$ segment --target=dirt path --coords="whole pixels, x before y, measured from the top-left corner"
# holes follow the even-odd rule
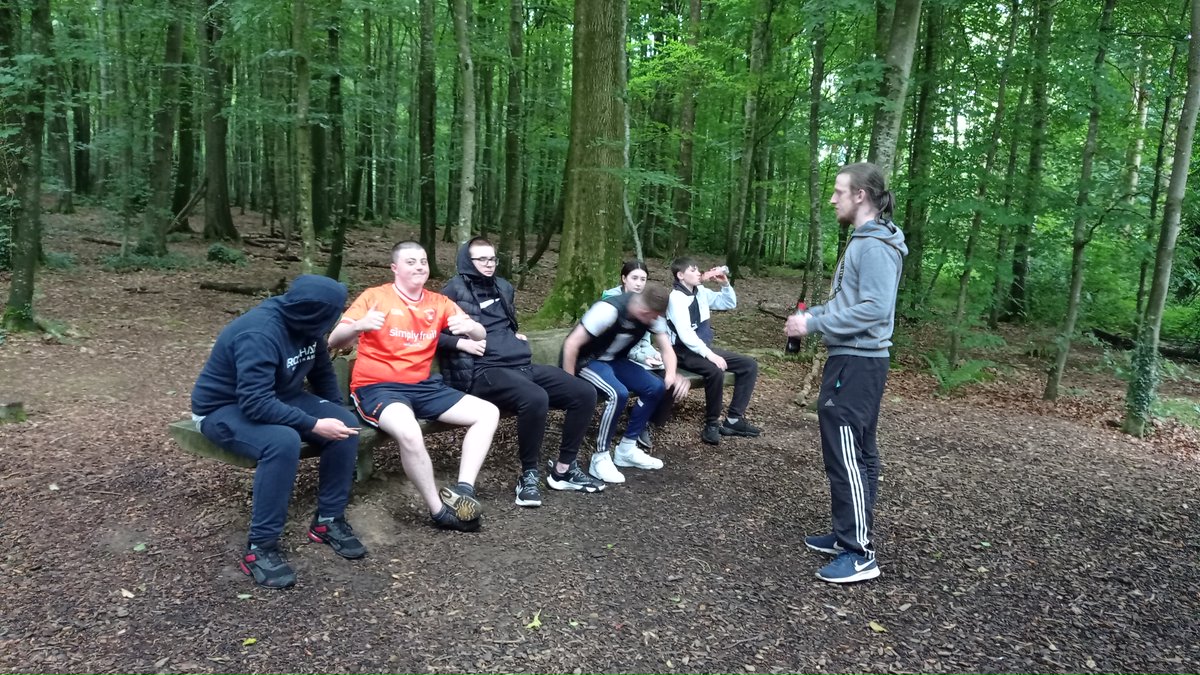
[[[301,582],[292,592],[260,591],[234,568],[248,517],[251,472],[186,456],[167,439],[164,424],[187,413],[189,387],[218,328],[255,300],[196,289],[198,279],[267,280],[290,272],[266,260],[235,271],[212,269],[118,275],[97,270],[94,252],[60,239],[51,248],[76,252],[77,268],[40,276],[42,311],[73,329],[64,341],[10,335],[0,349],[0,393],[18,393],[30,408],[31,422],[0,427],[0,523],[10,543],[0,561],[4,619],[0,624],[0,670],[28,672],[503,671],[509,672],[1064,671],[1194,672],[1200,669],[1200,515],[1200,483],[1187,432],[1180,442],[1130,440],[1109,427],[1120,383],[1091,376],[1088,396],[1052,407],[1034,403],[1038,382],[1022,370],[956,400],[933,399],[929,379],[912,367],[893,371],[879,439],[885,463],[877,516],[883,577],[860,587],[834,587],[814,580],[821,558],[804,550],[801,538],[827,527],[828,497],[815,426],[790,402],[806,365],[766,357],[752,412],[769,433],[708,448],[697,441],[702,402],[696,394],[657,443],[667,468],[660,472],[631,472],[629,483],[600,495],[549,494],[543,509],[523,510],[511,504],[515,459],[511,427],[503,432],[478,484],[488,512],[484,531],[473,536],[430,529],[394,455],[385,453],[378,478],[357,487],[348,515],[372,552],[367,559],[351,563],[304,541],[303,530],[314,504],[315,466],[303,467],[285,540]],[[787,295],[788,281],[748,279],[739,287],[746,310],[725,318],[717,330],[746,345],[778,343],[775,321],[753,310],[755,301]],[[454,471],[452,436],[435,441],[435,468],[445,476]],[[361,262],[385,246],[361,232],[351,259]],[[355,288],[374,282],[385,270],[353,268]],[[531,307],[550,280],[540,277],[522,299]]]

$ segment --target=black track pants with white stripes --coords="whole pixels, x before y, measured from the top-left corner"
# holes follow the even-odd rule
[[[880,405],[888,371],[889,359],[843,355],[829,357],[824,367],[818,404],[818,414],[825,469],[830,483],[832,522],[832,530],[842,547],[870,558],[875,556],[872,533],[873,515],[880,469],[876,432]]]

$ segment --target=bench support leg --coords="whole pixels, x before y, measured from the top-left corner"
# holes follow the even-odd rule
[[[369,447],[360,447],[357,455],[355,477],[355,482],[361,482],[366,481],[371,475],[373,471],[373,449]]]

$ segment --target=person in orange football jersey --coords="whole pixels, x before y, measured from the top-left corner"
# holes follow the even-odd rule
[[[362,419],[393,437],[400,448],[404,470],[426,502],[436,526],[470,532],[480,529],[482,508],[475,495],[474,484],[490,446],[500,416],[497,407],[490,403],[450,387],[430,371],[441,330],[480,341],[486,336],[484,327],[464,314],[455,303],[444,296],[423,288],[430,274],[425,249],[415,241],[401,241],[393,247],[391,268],[395,279],[390,283],[366,289],[350,306],[328,339],[331,350],[349,347],[357,340],[357,357],[351,377],[351,395]],[[468,427],[464,438],[457,484],[438,489],[418,419],[435,419],[441,422]]]

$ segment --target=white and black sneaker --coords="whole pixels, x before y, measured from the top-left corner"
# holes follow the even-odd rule
[[[515,489],[516,496],[515,501],[516,505],[524,507],[538,507],[542,505],[542,499],[539,487],[539,475],[537,469],[530,469],[524,471],[518,478]]]
[[[577,461],[573,461],[565,472],[559,474],[555,469],[555,463],[551,460],[549,473],[546,482],[551,489],[563,491],[582,491],[588,493],[602,492],[606,486],[604,482],[594,478],[579,468]]]

